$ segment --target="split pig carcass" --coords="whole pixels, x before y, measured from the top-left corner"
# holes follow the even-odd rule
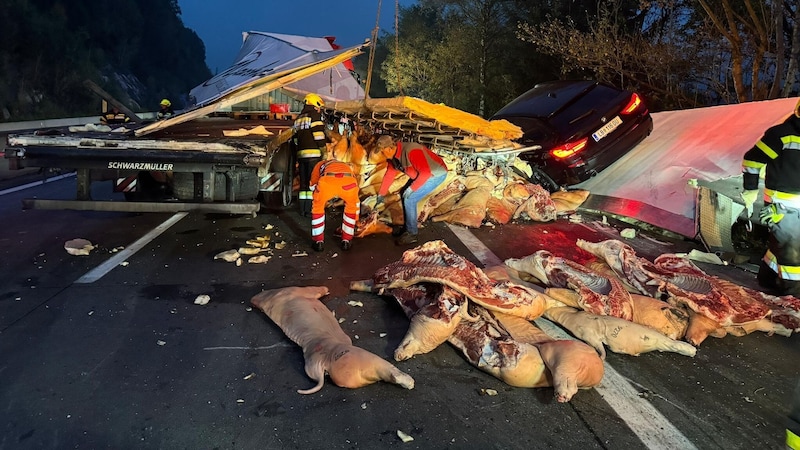
[[[630,246],[618,240],[608,240],[596,243],[578,240],[577,246],[605,260],[615,272],[644,294],[656,297],[667,295],[667,301],[674,305],[688,308],[691,312],[690,320],[685,339],[695,345],[699,345],[707,336],[722,337],[729,333],[739,335],[758,330],[789,336],[792,330],[769,318],[773,315],[771,306],[749,290],[720,278],[708,275],[686,258],[670,254],[660,255],[653,263],[638,256]]]

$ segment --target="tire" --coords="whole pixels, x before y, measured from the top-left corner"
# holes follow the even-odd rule
[[[279,193],[280,197],[280,204],[285,207],[291,206],[293,199],[293,184],[295,164],[294,155],[294,151],[288,141],[280,147],[273,156],[270,171],[276,173],[282,173],[281,188]],[[265,201],[272,200],[267,197],[273,197],[277,194],[264,192],[263,195]]]

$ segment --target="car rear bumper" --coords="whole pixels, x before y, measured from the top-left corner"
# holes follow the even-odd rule
[[[652,132],[653,126],[653,121],[651,115],[647,114],[640,119],[643,119],[631,127],[623,134],[617,136],[613,142],[603,151],[586,159],[583,159],[565,168],[563,173],[566,179],[561,182],[567,185],[580,183],[592,177],[618,160],[641,142]],[[617,151],[608,151],[613,148],[616,149],[622,148],[626,150],[621,152]]]

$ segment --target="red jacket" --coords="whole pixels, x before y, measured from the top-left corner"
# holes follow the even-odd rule
[[[398,142],[397,146],[397,150],[393,158],[394,164],[390,160],[378,194],[384,196],[388,193],[388,190],[400,170],[413,180],[409,188],[413,191],[417,190],[426,183],[429,179],[435,175],[447,173],[447,168],[444,160],[431,150],[423,145],[418,143],[408,142]]]

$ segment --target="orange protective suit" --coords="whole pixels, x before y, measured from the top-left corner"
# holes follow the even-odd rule
[[[358,218],[360,207],[358,184],[350,164],[335,160],[325,160],[316,164],[311,175],[310,184],[313,188],[312,203],[312,241],[317,242],[324,242],[325,218],[325,208],[328,201],[334,198],[341,198],[345,204],[342,227],[342,241],[348,241],[352,240]]]

